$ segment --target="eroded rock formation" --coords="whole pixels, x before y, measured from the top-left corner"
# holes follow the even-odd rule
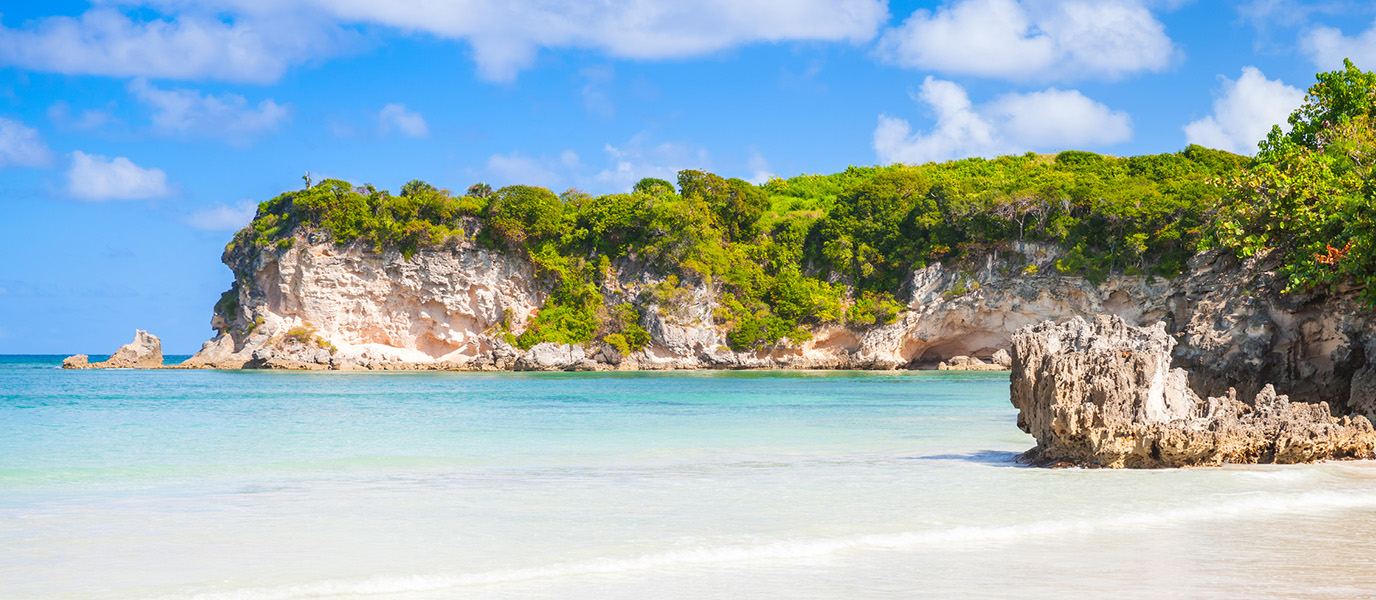
[[[1240,401],[1232,388],[1223,396],[1201,399],[1189,386],[1189,374],[1183,369],[1170,367],[1176,340],[1168,334],[1164,323],[1136,328],[1117,316],[1101,315],[1088,322],[1078,316],[1060,324],[1046,322],[1022,329],[1013,336],[1011,401],[1019,411],[1018,426],[1035,437],[1038,446],[1023,456],[1031,463],[1146,468],[1267,462],[1294,463],[1337,458],[1371,458],[1376,450],[1376,433],[1367,417],[1332,417],[1328,403],[1291,402],[1268,384],[1262,388],[1250,405]]]
[[[87,355],[74,355],[63,360],[63,368],[68,369],[132,368],[159,368],[163,366],[163,356],[161,346],[161,340],[156,336],[141,330],[136,330],[134,340],[128,344],[123,345],[105,361],[90,363]]]

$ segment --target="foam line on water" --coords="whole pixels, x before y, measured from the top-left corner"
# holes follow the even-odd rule
[[[1312,492],[1282,495],[1273,494],[1235,497],[1219,503],[1099,518],[1034,521],[1020,524],[992,526],[963,526],[930,531],[872,534],[830,539],[801,539],[752,544],[695,547],[624,558],[609,558],[476,573],[393,576],[378,576],[366,579],[323,581],[299,585],[182,595],[164,596],[159,600],[281,600],[368,596],[439,591],[465,587],[545,579],[634,572],[670,567],[724,564],[756,560],[817,558],[853,550],[915,550],[924,548],[1006,543],[1022,540],[1109,530],[1181,524],[1189,522],[1275,516],[1291,513],[1376,508],[1376,493]]]

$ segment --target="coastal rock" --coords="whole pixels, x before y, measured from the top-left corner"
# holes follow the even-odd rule
[[[1006,370],[1006,367],[998,364],[984,362],[978,358],[965,356],[956,356],[947,361],[939,362],[938,370],[986,371],[991,371]]]
[[[1011,369],[1012,363],[1012,358],[1006,349],[999,348],[994,354],[992,358],[993,363],[1007,369]]]
[[[515,370],[528,371],[574,370],[585,362],[586,356],[582,347],[578,345],[564,344],[558,344],[551,342],[544,342],[533,346],[515,361]],[[596,367],[584,365],[583,370],[592,370]]]
[[[1034,464],[1143,468],[1216,465],[1224,463],[1294,463],[1339,458],[1371,458],[1376,452],[1376,431],[1364,416],[1333,418],[1327,404],[1292,403],[1269,385],[1262,388],[1251,405],[1238,400],[1236,391],[1203,400],[1190,388],[1188,372],[1170,366],[1175,342],[1161,322],[1152,327],[1136,327],[1113,315],[1102,315],[1089,322],[1077,317],[1059,325],[1047,322],[1019,330],[1013,337],[1011,401],[1019,411],[1018,426],[1037,440],[1037,446],[1023,457]]]
[[[161,342],[159,338],[142,330],[136,330],[135,338],[131,343],[121,346],[103,365],[114,368],[152,368],[161,367],[163,363],[163,356],[161,348]]]
[[[161,348],[161,342],[159,338],[142,330],[136,330],[134,340],[128,344],[123,345],[105,361],[90,363],[86,355],[74,355],[63,360],[63,368],[72,369],[133,368],[161,368],[163,364],[163,356]]]

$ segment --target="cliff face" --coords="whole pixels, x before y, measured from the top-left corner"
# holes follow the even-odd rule
[[[525,353],[505,341],[524,330],[550,292],[529,261],[469,244],[420,251],[409,259],[396,251],[377,252],[361,243],[339,246],[300,232],[290,248],[236,249],[223,257],[237,278],[231,295],[219,304],[211,324],[219,332],[187,365],[207,367],[497,369],[841,368],[888,369],[935,365],[959,355],[991,360],[997,350],[1010,348],[1013,332],[1034,323],[1111,313],[1139,326],[1165,322],[1166,332],[1176,339],[1174,363],[1190,371],[1190,386],[1202,397],[1223,395],[1231,387],[1243,398],[1253,398],[1268,381],[1290,396],[1364,414],[1376,413],[1376,355],[1376,325],[1351,294],[1319,296],[1279,294],[1280,285],[1265,262],[1242,263],[1212,254],[1196,256],[1188,273],[1173,280],[1118,276],[1096,285],[1080,277],[1059,275],[1053,266],[1058,254],[1054,247],[1024,242],[986,258],[975,268],[951,269],[937,263],[914,272],[902,291],[908,308],[888,325],[860,329],[831,324],[815,327],[809,341],[738,353],[728,348],[724,330],[714,324],[717,288],[702,283],[666,299],[649,291],[664,277],[631,262],[616,264],[602,291],[609,298],[637,305],[651,340],[644,350],[624,354],[600,343],[584,348],[542,344]]]

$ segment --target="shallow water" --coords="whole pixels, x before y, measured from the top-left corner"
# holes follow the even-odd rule
[[[1144,472],[1028,469],[1010,461],[1033,442],[1016,428],[1004,373],[933,372],[552,374],[61,371],[56,358],[0,358],[0,598],[296,599],[571,598],[905,598],[919,597],[1338,598],[1376,595],[1376,465],[1368,462]]]

